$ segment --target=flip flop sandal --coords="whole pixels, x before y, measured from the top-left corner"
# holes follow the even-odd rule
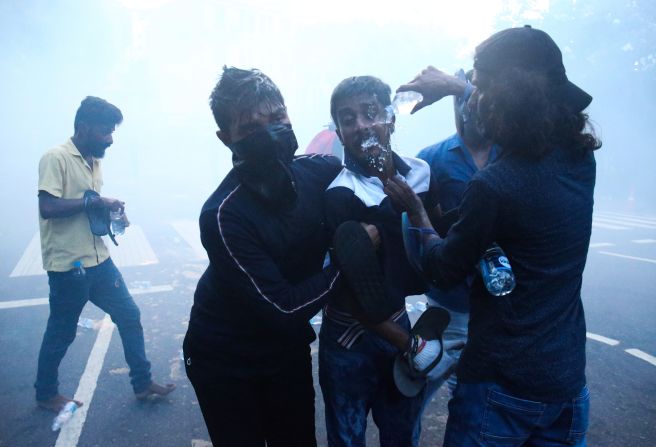
[[[414,367],[413,356],[405,353],[399,354],[395,359],[393,371],[393,375],[396,386],[403,395],[407,397],[415,397],[424,387],[431,373],[442,360],[449,356],[445,353],[445,349],[442,335],[450,321],[450,315],[445,309],[438,307],[430,307],[421,315],[410,331],[411,336],[419,335],[423,339],[428,341],[433,340],[439,340],[442,346],[441,352],[429,366],[422,370],[418,370]]]

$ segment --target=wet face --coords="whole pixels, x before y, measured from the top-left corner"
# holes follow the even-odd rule
[[[224,144],[228,145],[237,142],[254,133],[265,129],[272,124],[291,124],[285,107],[283,103],[275,102],[265,101],[250,109],[237,112],[234,115],[229,128],[227,131],[218,131],[217,135]]]
[[[349,157],[372,174],[383,172],[388,165],[392,162],[391,153],[390,137],[394,129],[394,118],[374,95],[362,94],[338,101],[335,108],[336,112],[337,126],[336,131]]]
[[[103,158],[105,154],[106,149],[113,144],[113,137],[112,135],[115,130],[115,125],[91,125],[89,126],[85,126],[83,133],[83,137],[85,141],[85,145],[88,149],[89,154],[95,158]]]

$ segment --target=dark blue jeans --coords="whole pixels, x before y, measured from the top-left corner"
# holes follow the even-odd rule
[[[378,336],[366,331],[350,349],[346,349],[335,341],[343,334],[344,328],[324,317],[320,333],[319,356],[319,378],[325,406],[325,414],[328,443],[329,447],[343,447],[366,446],[365,434],[367,422],[367,415],[371,410],[373,419],[379,430],[380,446],[385,447],[402,447],[417,446],[421,429],[420,420],[423,398],[423,393],[412,399],[404,397],[395,387],[392,374],[393,362],[398,350]],[[407,316],[398,322],[409,330],[410,324]]]
[[[454,396],[449,403],[449,415],[443,446],[448,447],[493,446],[530,446],[541,447],[564,446],[577,446],[582,447],[586,445],[585,437],[588,426],[589,400],[589,392],[586,385],[575,398],[559,403],[546,403],[528,400],[514,396],[495,383],[458,383]]]
[[[126,361],[130,369],[130,378],[135,393],[144,391],[151,382],[150,365],[145,353],[143,330],[140,321],[140,311],[129,293],[121,275],[110,258],[97,266],[86,268],[86,274],[77,277],[73,270],[66,272],[48,272],[50,291],[49,297],[50,313],[39,355],[36,387],[36,399],[40,401],[48,399],[58,394],[58,367],[66,352],[76,335],[78,319],[86,302],[90,301],[111,316],[118,329],[122,342]]]

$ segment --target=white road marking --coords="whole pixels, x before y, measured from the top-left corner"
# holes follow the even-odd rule
[[[0,309],[6,309],[24,307],[42,305],[46,305],[50,302],[48,298],[37,298],[35,299],[30,299],[7,301],[0,302]],[[173,285],[161,285],[159,286],[154,286],[147,288],[139,288],[129,289],[130,295],[138,295],[155,293],[168,292],[174,290]]]
[[[601,223],[596,220],[593,220],[592,225],[593,228],[597,228],[615,230],[627,230],[630,228],[629,227],[614,225]]]
[[[587,338],[607,344],[611,346],[615,346],[619,344],[621,342],[620,341],[589,332],[586,332],[586,334]]]
[[[38,230],[32,238],[20,259],[10,275],[10,277],[37,275],[45,273],[43,269],[42,263],[40,241],[39,233]]]
[[[8,309],[13,308],[33,306],[40,305],[44,305],[48,304],[49,300],[48,298],[38,298],[36,299],[29,299],[8,301],[0,302],[0,309]]]
[[[598,243],[591,243],[589,246],[589,248],[597,248],[613,246],[615,245],[614,243],[602,242]]]
[[[200,240],[200,231],[197,221],[187,220],[173,221],[171,224],[175,230],[192,249],[198,259],[206,260],[207,256],[206,252]]]
[[[610,256],[618,257],[620,258],[633,260],[650,263],[656,264],[656,259],[645,258],[626,255],[621,254],[612,252],[603,251],[599,251],[598,253]]]
[[[106,245],[109,249],[110,255],[117,267],[134,266],[140,266],[156,264],[159,262],[141,227],[137,225],[132,225],[126,229],[124,234],[116,237],[119,246],[115,246],[108,237],[103,237]]]
[[[118,247],[113,244],[107,237],[103,238],[108,248],[112,259],[118,267],[133,266],[140,266],[154,264],[158,263],[158,259],[140,226],[136,225],[132,225],[126,229],[126,233],[117,237]],[[42,262],[39,232],[37,231],[32,238],[20,259],[10,275],[10,277],[30,276],[41,275],[45,274]]]
[[[91,352],[84,372],[80,380],[74,399],[81,401],[85,404],[77,410],[69,422],[61,428],[55,447],[76,447],[97,385],[98,377],[102,368],[115,326],[111,321],[110,317],[106,314]]]
[[[651,364],[656,367],[656,357],[655,357],[640,350],[639,349],[631,348],[632,349],[627,349],[624,351]]]
[[[172,285],[162,285],[158,286],[154,286],[146,288],[137,288],[129,289],[130,295],[137,295],[155,293],[166,292],[171,291],[174,289]]]
[[[593,222],[597,222],[609,224],[614,224],[639,228],[656,229],[656,225],[652,224],[649,224],[641,222],[636,222],[632,220],[617,218],[613,218],[594,216],[593,218]]]
[[[656,367],[656,357],[635,348],[624,349],[626,350],[624,351],[631,355],[647,362]],[[588,332],[585,333],[587,338],[601,342],[611,346],[616,346],[620,344],[619,340],[612,339],[604,336]]]
[[[656,239],[639,239],[637,240],[632,240],[631,242],[639,244],[649,244],[656,243]]]
[[[624,214],[612,212],[595,212],[594,216],[606,217],[641,223],[656,225],[656,218],[648,217],[644,217]]]

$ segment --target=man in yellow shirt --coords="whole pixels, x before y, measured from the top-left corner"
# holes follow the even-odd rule
[[[166,395],[176,387],[171,384],[163,386],[152,381],[149,362],[145,353],[143,330],[140,321],[140,311],[130,295],[121,275],[113,263],[102,239],[91,232],[87,212],[94,209],[107,208],[111,211],[124,211],[124,201],[100,196],[85,197],[85,191],[92,190],[99,193],[103,182],[99,161],[113,142],[112,133],[123,118],[119,109],[101,98],[87,97],[82,102],[75,116],[74,135],[65,143],[45,153],[39,162],[39,184],[38,188],[41,242],[43,265],[48,275],[50,290],[50,313],[39,355],[37,377],[35,385],[38,405],[49,410],[59,411],[71,399],[58,394],[58,366],[75,337],[79,316],[86,302],[90,301],[109,314],[118,327],[130,373],[131,382],[138,400],[151,395]]]

